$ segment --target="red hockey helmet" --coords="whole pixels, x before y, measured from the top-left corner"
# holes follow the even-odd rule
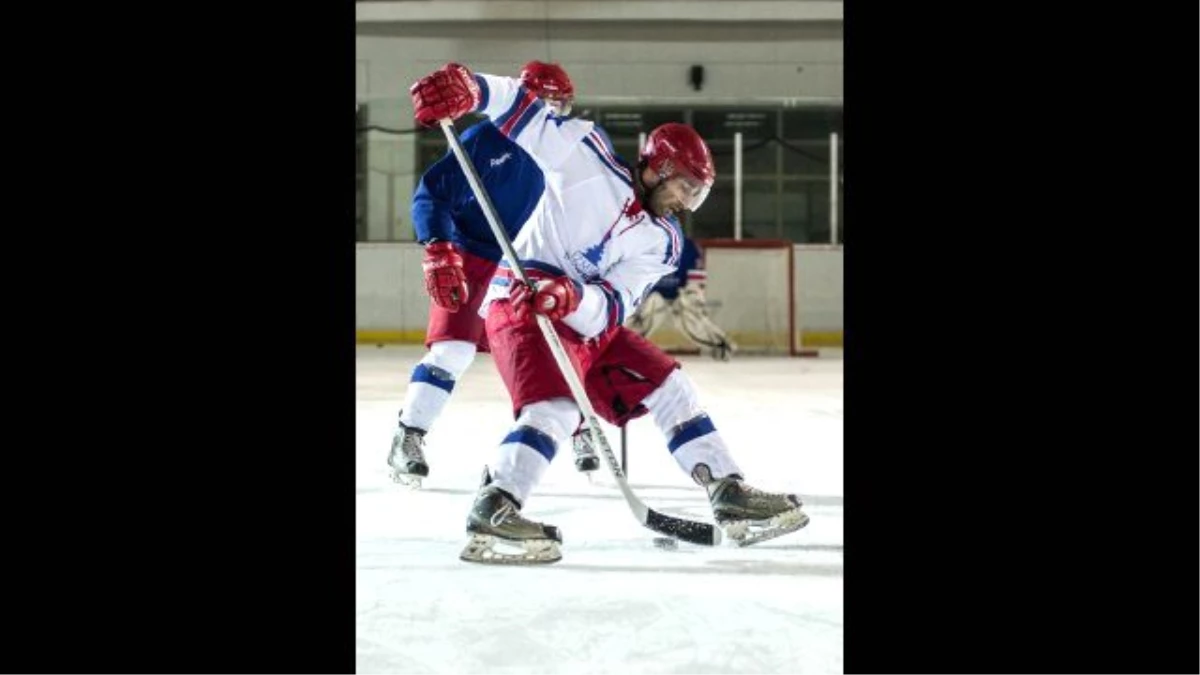
[[[674,178],[681,178],[685,191],[684,203],[688,210],[695,211],[704,201],[715,180],[715,167],[711,153],[705,142],[692,127],[678,123],[667,123],[656,128],[649,134],[639,158],[664,181]]]
[[[557,64],[537,61],[531,61],[524,66],[521,72],[520,79],[523,85],[532,91],[538,97],[555,101],[568,110],[574,98],[574,90],[572,82],[564,69]]]

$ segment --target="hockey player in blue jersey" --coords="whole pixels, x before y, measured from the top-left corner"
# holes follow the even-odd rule
[[[431,304],[425,344],[429,351],[413,370],[398,419],[388,459],[393,481],[417,488],[430,469],[424,454],[424,437],[443,410],[455,386],[479,351],[489,351],[483,318],[477,313],[502,253],[456,159],[449,152],[423,174],[412,198],[412,215],[417,241],[425,246],[423,269]],[[463,145],[480,175],[509,237],[514,239],[544,195],[544,172],[524,149],[509,139],[505,132],[518,120],[503,117],[478,123],[461,135]],[[569,116],[575,88],[563,67],[533,60],[523,68],[520,81],[560,117]],[[582,472],[597,469],[600,462],[589,447],[580,446],[575,464]]]
[[[691,239],[685,237],[679,266],[674,273],[664,276],[655,286],[633,315],[626,321],[626,326],[647,338],[662,326],[668,315],[672,318],[676,328],[698,347],[707,350],[714,358],[727,361],[737,349],[736,345],[718,325],[709,317],[706,306],[705,287],[707,276],[702,249]]]

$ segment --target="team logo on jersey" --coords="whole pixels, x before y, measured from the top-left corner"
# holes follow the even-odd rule
[[[497,158],[490,159],[490,166],[493,168],[498,167],[505,163],[508,160],[512,158],[512,152],[506,152],[506,153]]]
[[[569,258],[576,270],[587,280],[592,280],[600,276],[599,264],[605,249],[612,238],[614,229],[624,220],[628,221],[628,226],[622,229],[618,236],[639,223],[645,218],[645,214],[641,213],[634,217],[628,211],[630,200],[626,200],[617,217],[607,230],[599,243],[582,251],[571,252]]]
[[[594,262],[588,257],[588,253],[594,249],[588,249],[588,251],[581,252],[575,251],[569,254],[569,259],[576,271],[583,277],[585,281],[591,281],[600,277],[600,271],[598,265],[599,254],[595,257],[598,259]]]

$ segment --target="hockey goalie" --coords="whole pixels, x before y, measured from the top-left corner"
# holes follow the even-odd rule
[[[702,249],[691,238],[684,238],[684,246],[677,271],[662,278],[626,323],[628,327],[647,339],[664,324],[668,316],[672,319],[676,328],[691,342],[717,359],[727,362],[737,349],[736,345],[708,314],[704,290],[707,274],[705,269]]]

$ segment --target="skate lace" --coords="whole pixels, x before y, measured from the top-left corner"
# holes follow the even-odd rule
[[[425,461],[422,448],[421,437],[415,433],[406,434],[403,444],[403,451],[406,458],[410,460],[421,462]]]
[[[515,508],[510,502],[506,502],[490,517],[490,522],[493,527],[499,527],[508,517],[516,514]]]
[[[754,497],[759,497],[774,496],[773,494],[759,489],[742,482],[738,484],[742,491],[749,496]]]
[[[783,495],[762,490],[749,485],[742,481],[737,481],[731,486],[734,490],[733,494],[740,494],[741,498],[747,503],[761,503],[764,501],[773,503],[781,499],[786,499]]]

